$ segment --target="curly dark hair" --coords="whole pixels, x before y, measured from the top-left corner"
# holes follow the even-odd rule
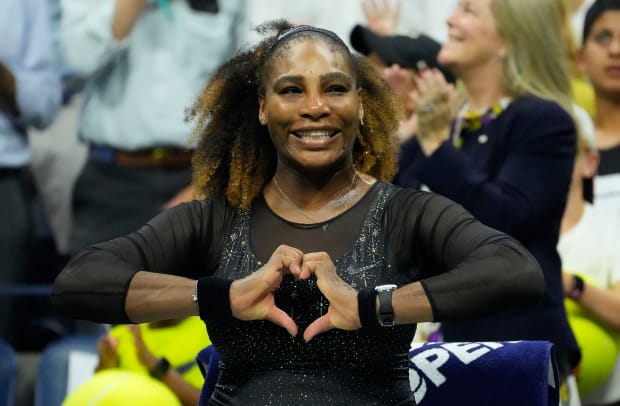
[[[282,19],[258,26],[257,31],[264,35],[272,33],[254,47],[242,51],[218,68],[188,112],[187,119],[195,121],[193,136],[197,141],[193,159],[193,183],[197,196],[210,198],[225,196],[233,207],[248,208],[274,174],[277,162],[276,151],[267,129],[258,121],[259,95],[264,95],[264,80],[276,58],[293,41],[300,38],[311,38],[326,42],[348,59],[355,76],[364,108],[364,123],[354,145],[353,160],[357,169],[385,181],[391,180],[396,170],[396,147],[394,137],[398,124],[398,114],[397,105],[391,91],[382,77],[366,61],[364,57],[352,55],[344,43],[334,33],[311,27],[297,28]]]

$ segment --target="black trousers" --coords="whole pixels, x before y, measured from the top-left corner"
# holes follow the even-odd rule
[[[191,182],[191,168],[154,168],[121,166],[89,158],[77,180],[73,190],[72,205],[73,217],[70,241],[71,253],[75,254],[90,244],[109,240],[127,234],[136,230],[160,212],[166,203]]]
[[[32,192],[29,185],[26,170],[11,170],[1,169],[0,175],[0,286],[8,287],[12,285],[28,283],[29,277],[29,265],[30,259],[33,254],[34,231],[32,211]],[[0,337],[13,344],[22,326],[24,315],[19,312],[18,297],[4,292],[0,297]]]

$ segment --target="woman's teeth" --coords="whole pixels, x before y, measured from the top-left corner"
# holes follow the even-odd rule
[[[301,138],[320,139],[324,139],[329,138],[332,136],[333,132],[332,130],[315,130],[313,131],[303,131],[295,132],[295,134]]]

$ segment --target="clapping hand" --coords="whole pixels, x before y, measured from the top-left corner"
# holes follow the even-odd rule
[[[379,4],[379,0],[362,0],[362,8],[366,19],[367,27],[371,30],[382,35],[390,35],[395,33],[398,25],[402,4],[402,0],[395,1],[391,5],[389,0],[381,0],[381,4]]]
[[[134,324],[132,325],[128,325],[128,327],[133,336],[134,340],[134,345],[136,349],[136,354],[138,359],[143,366],[149,371],[153,370],[157,363],[158,359],[147,347],[141,335],[140,325]]]
[[[424,154],[427,156],[431,155],[443,142],[449,139],[450,133],[451,123],[455,116],[457,103],[456,91],[453,85],[448,83],[442,73],[436,68],[431,69],[424,67],[420,69],[416,78],[416,85],[417,89],[413,95],[413,98],[418,116],[418,130],[417,137]]]
[[[418,116],[415,111],[415,90],[412,90],[414,81],[412,69],[403,68],[394,63],[392,66],[384,68],[383,74],[387,82],[401,104],[404,116],[399,123],[399,129],[397,133],[397,139],[400,145],[416,134],[418,130]]]
[[[95,369],[96,372],[112,368],[117,368],[119,365],[119,357],[117,349],[118,347],[118,340],[114,337],[108,334],[99,339],[97,343],[97,349],[99,357],[99,362]]]

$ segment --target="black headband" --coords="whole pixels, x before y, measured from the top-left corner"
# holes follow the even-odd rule
[[[329,30],[313,26],[307,25],[299,25],[283,32],[278,35],[269,49],[269,54],[281,43],[287,39],[298,34],[306,32],[313,32],[318,33],[324,35],[328,37],[340,45],[345,49],[349,51],[348,47],[340,37],[335,33]]]

